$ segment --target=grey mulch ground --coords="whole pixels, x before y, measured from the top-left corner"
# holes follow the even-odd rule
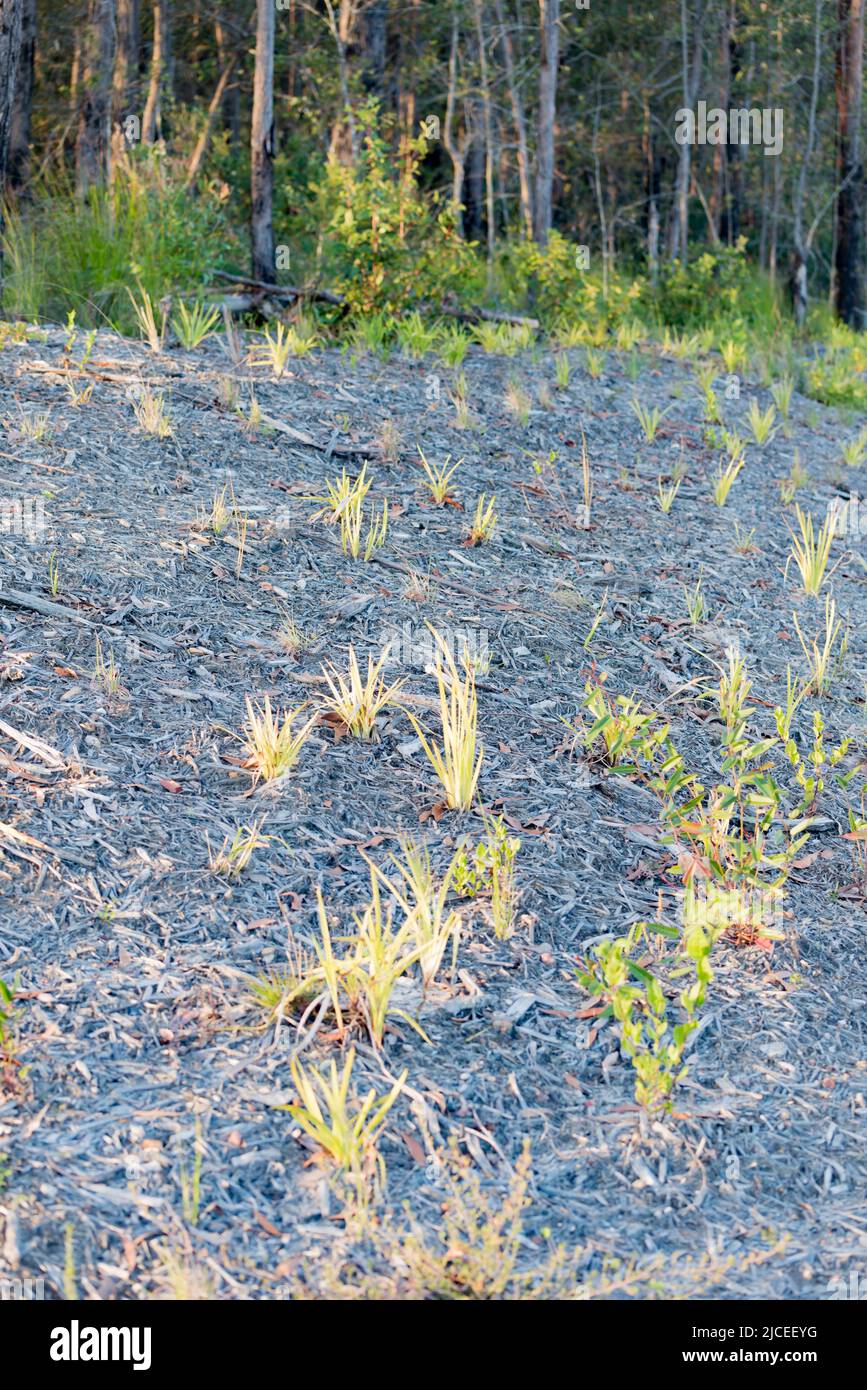
[[[784,940],[771,951],[720,944],[715,980],[674,1115],[650,1124],[635,1109],[629,1067],[575,985],[576,956],[674,894],[650,796],[576,758],[561,717],[574,718],[593,662],[614,691],[634,692],[668,716],[689,765],[711,770],[717,746],[699,690],[734,639],[746,651],[762,728],[785,691],[785,665],[804,666],[791,614],[813,635],[823,610],[783,577],[792,511],[778,495],[797,449],[810,478],[798,498],[820,520],[834,492],[865,491],[865,471],[841,468],[838,447],[858,426],[795,394],[791,430],[749,457],[724,509],[714,506],[698,391],[687,366],[647,353],[634,386],[614,353],[595,382],[574,352],[571,385],[558,393],[547,350],[506,361],[472,348],[464,364],[475,428],[456,428],[450,372],[433,364],[319,353],[293,362],[282,380],[230,359],[219,341],[153,358],[140,346],[101,333],[88,367],[93,396],[74,408],[63,375],[63,332],[0,353],[0,498],[44,500],[44,533],[0,535],[0,976],[20,979],[24,1088],[0,1100],[0,1150],[8,1155],[0,1200],[0,1276],[43,1276],[51,1294],[73,1275],[81,1296],[131,1299],[171,1291],[172,1259],[193,1259],[218,1298],[286,1296],[299,1269],[335,1239],[337,1211],[290,1117],[292,1026],[263,1031],[247,981],[282,964],[288,938],[314,932],[316,884],[344,923],[366,895],[362,847],[383,858],[407,830],[427,840],[438,868],[478,818],[431,815],[439,789],[405,715],[383,717],[378,741],[363,746],[320,725],[285,785],[254,790],[238,763],[246,695],[287,706],[317,696],[322,661],[377,651],[406,624],[397,665],[424,718],[435,688],[419,649],[426,621],[488,641],[492,663],[478,690],[485,757],[479,792],[520,837],[521,925],[505,944],[477,920],[461,945],[458,976],[423,1018],[430,1046],[397,1019],[380,1058],[361,1045],[358,1078],[382,1088],[406,1066],[410,1076],[384,1141],[390,1200],[435,1225],[441,1196],[427,1144],[457,1138],[494,1194],[505,1190],[524,1136],[532,1140],[534,1181],[525,1230],[528,1262],[543,1257],[549,1241],[583,1247],[583,1264],[666,1255],[673,1279],[683,1254],[735,1259],[711,1290],[715,1296],[820,1297],[867,1264],[864,1017],[867,986],[864,903],[844,841],[844,800],[834,787],[821,807],[826,821],[792,876]],[[855,737],[846,768],[864,755],[865,540],[854,532],[834,543],[832,589],[851,630],[846,669],[821,704],[831,740]],[[307,497],[364,456],[392,511],[387,547],[368,565],[345,559]],[[208,846],[259,815],[272,839],[232,887],[209,872]],[[195,526],[228,478],[250,522],[240,577],[234,545]],[[416,464],[418,443],[430,459],[463,458],[455,484],[464,509],[428,505]],[[128,390],[142,379],[165,391],[175,435],[160,442],[138,430]],[[461,546],[478,492],[496,492],[497,532],[487,547]],[[227,404],[227,379],[268,418],[297,432],[250,428]],[[669,518],[657,506],[657,481],[683,455],[689,470]],[[97,637],[119,664],[122,691],[110,698],[93,681]],[[631,396],[670,409],[654,445],[641,440]],[[198,1223],[182,1199],[198,1131],[203,1155]],[[535,397],[526,426],[506,410],[503,393],[512,375]],[[692,629],[682,593],[702,572],[709,621]],[[592,525],[580,528],[582,431],[593,469]],[[768,391],[748,385],[724,413],[744,433],[749,396],[768,404]],[[311,640],[296,658],[279,641],[287,612]],[[27,438],[20,419],[50,409],[50,438]],[[376,444],[387,421],[398,429],[398,460],[387,462]],[[736,552],[733,523],[755,531],[753,553]],[[304,1053],[313,1062],[336,1051],[317,1036]],[[605,595],[604,615],[588,652],[583,642]],[[52,596],[48,568],[53,551],[60,580]]]

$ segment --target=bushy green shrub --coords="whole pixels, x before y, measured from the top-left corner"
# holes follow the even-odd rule
[[[459,237],[454,210],[436,193],[423,194],[418,181],[419,163],[427,145],[421,136],[406,149],[403,168],[395,173],[393,154],[378,129],[376,102],[371,103],[359,112],[360,154],[353,166],[330,160],[314,188],[314,215],[320,232],[324,279],[346,297],[351,314],[397,313],[423,300],[435,305],[450,293],[461,297],[479,273],[475,248]]]
[[[156,302],[167,292],[193,289],[210,280],[213,266],[232,260],[235,242],[219,203],[213,198],[187,192],[158,147],[132,153],[118,165],[111,188],[92,189],[84,200],[77,200],[68,186],[55,184],[41,189],[32,210],[9,212],[3,238],[4,275],[3,312],[32,320],[64,320],[73,309],[78,323],[85,327],[110,325],[130,334],[137,330],[127,288],[138,283]]]
[[[498,259],[498,276],[503,300],[518,311],[526,307],[531,286],[536,311],[546,326],[580,322],[613,327],[633,315],[641,292],[641,281],[613,273],[608,278],[607,292],[599,272],[582,264],[582,249],[555,230],[550,233],[545,250],[525,238],[503,246]]]
[[[655,313],[664,324],[676,328],[700,327],[712,319],[719,324],[734,316],[749,324],[770,323],[780,316],[769,280],[761,278],[749,265],[745,255],[746,240],[742,237],[734,247],[721,246],[707,251],[686,263],[680,260],[661,266],[655,290],[648,282],[643,296],[646,307]]]
[[[861,353],[854,351],[829,352],[824,357],[805,369],[804,393],[826,405],[850,407],[867,412],[867,375],[862,348]]]

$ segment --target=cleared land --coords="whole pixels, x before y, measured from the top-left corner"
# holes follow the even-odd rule
[[[43,341],[7,345],[0,358],[3,497],[44,500],[44,532],[0,535],[0,976],[20,976],[20,1052],[28,1073],[0,1102],[0,1151],[6,1153],[0,1276],[43,1275],[50,1289],[120,1299],[177,1291],[178,1278],[222,1298],[287,1296],[315,1283],[343,1238],[339,1212],[310,1145],[280,1106],[295,1097],[288,1059],[300,1040],[293,1020],[265,1027],[249,981],[285,966],[287,941],[316,937],[315,885],[344,926],[370,893],[362,849],[382,862],[403,832],[425,839],[440,870],[462,834],[478,838],[480,819],[441,812],[439,787],[406,715],[389,710],[368,744],[319,725],[286,782],[252,788],[240,742],[247,695],[283,708],[323,695],[322,661],[344,668],[350,641],[363,657],[397,636],[396,665],[419,718],[436,730],[434,680],[424,669],[424,622],[489,647],[491,663],[478,679],[482,801],[519,837],[520,916],[514,936],[503,942],[468,908],[456,973],[420,1009],[429,1044],[395,1017],[380,1056],[360,1037],[355,1081],[384,1091],[406,1066],[410,1076],[382,1139],[390,1204],[435,1229],[444,1193],[437,1153],[454,1137],[496,1205],[529,1137],[533,1172],[521,1257],[538,1264],[552,1243],[582,1248],[581,1272],[600,1271],[607,1257],[653,1263],[669,1291],[814,1298],[849,1269],[867,1265],[864,1008],[867,997],[864,898],[846,842],[844,799],[832,785],[819,808],[823,821],[791,877],[781,940],[770,949],[719,942],[715,977],[672,1115],[649,1122],[634,1104],[631,1070],[576,983],[576,960],[593,941],[672,901],[676,888],[651,796],[584,759],[561,719],[575,720],[591,670],[665,714],[687,762],[710,772],[720,740],[701,682],[714,680],[732,642],[744,651],[762,730],[785,695],[785,667],[803,668],[792,612],[810,638],[821,630],[824,604],[798,595],[780,486],[797,451],[808,476],[797,499],[820,520],[834,494],[865,491],[865,469],[840,465],[840,445],[858,426],[794,394],[790,432],[755,446],[722,509],[711,498],[718,453],[707,446],[696,384],[686,365],[645,350],[634,384],[614,353],[594,381],[574,351],[569,385],[558,392],[548,351],[506,359],[471,350],[464,365],[472,427],[456,427],[452,372],[432,364],[316,352],[273,381],[266,368],[231,363],[219,342],[153,357],[138,345],[101,333],[76,389],[94,383],[90,399],[71,405],[61,331]],[[845,667],[821,702],[828,744],[853,736],[847,769],[864,751],[865,546],[856,530],[833,543],[833,592],[851,633]],[[364,461],[392,510],[387,544],[370,563],[350,561],[314,514],[325,480]],[[263,817],[268,840],[234,884],[212,874],[208,857],[238,825]],[[138,428],[128,389],[139,380],[164,393],[173,433],[161,441]],[[248,524],[240,561],[234,527],[218,536],[197,522],[229,479]],[[431,460],[463,459],[453,484],[459,507],[430,505],[415,446]],[[462,545],[478,493],[496,493],[497,529],[487,545]],[[769,405],[769,391],[749,383],[723,413],[745,437],[748,399]],[[682,456],[687,472],[669,516],[658,507],[657,484]],[[631,398],[668,410],[653,444],[643,441]],[[118,689],[95,682],[96,639],[118,664]],[[682,592],[700,576],[708,619],[692,627]],[[323,1027],[302,1053],[313,1064],[340,1053]],[[583,528],[582,429],[593,475],[590,526]],[[529,394],[527,422],[504,402],[510,376]],[[289,614],[307,640],[292,654],[280,638]],[[200,1198],[191,1208],[195,1146],[201,1151]],[[24,424],[51,410],[47,437]],[[755,543],[738,553],[734,521]],[[245,422],[253,394],[265,423]],[[700,1262],[693,1280],[680,1252]]]

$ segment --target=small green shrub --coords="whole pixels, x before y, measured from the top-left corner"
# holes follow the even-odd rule
[[[620,1047],[632,1064],[635,1074],[636,1101],[651,1110],[671,1107],[671,1093],[686,1071],[684,1055],[688,1039],[698,1025],[697,1011],[703,1003],[712,974],[709,957],[719,931],[709,931],[694,908],[695,895],[691,884],[686,893],[690,919],[682,937],[677,928],[654,922],[637,922],[624,936],[598,944],[578,975],[582,987],[606,1003],[600,1018],[613,1017],[620,1026]],[[683,976],[693,965],[693,978],[680,992],[677,1000],[682,1016],[675,1022],[663,982],[637,959],[657,935],[679,943],[667,964],[669,979]]]
[[[569,329],[577,325],[593,325],[600,329],[604,338],[605,329],[635,319],[637,305],[642,292],[642,281],[638,278],[611,272],[606,286],[597,270],[583,266],[583,250],[554,229],[550,235],[545,250],[528,240],[514,240],[502,247],[497,260],[497,288],[503,303],[519,310],[528,306],[530,287],[535,311],[544,323],[555,329]]]
[[[0,1100],[6,1089],[14,1091],[18,1088],[23,1072],[18,1053],[18,1041],[16,1031],[16,1021],[17,1013],[15,1002],[17,983],[9,985],[0,976]],[[0,1187],[2,1187],[3,1163],[5,1156],[0,1152]]]
[[[156,305],[168,291],[192,291],[208,281],[214,264],[224,264],[239,243],[227,223],[222,208],[211,197],[191,195],[175,177],[157,146],[131,153],[118,165],[111,188],[92,188],[84,201],[78,200],[65,182],[42,184],[27,212],[9,211],[1,241],[5,270],[2,301],[4,312],[29,319],[63,321],[72,309],[82,327],[112,327],[132,336],[139,329],[127,288],[135,283]]]
[[[826,405],[851,407],[861,411],[867,411],[867,375],[863,366],[859,369],[856,361],[848,354],[826,356],[805,371],[804,394]]]
[[[647,283],[641,298],[663,323],[676,328],[694,328],[718,320],[721,328],[735,318],[748,318],[750,323],[771,324],[779,319],[780,311],[771,283],[750,267],[745,257],[746,239],[741,237],[735,246],[717,248],[703,253],[687,264],[679,261],[661,266],[656,291]]]
[[[632,772],[659,798],[662,843],[671,846],[677,859],[668,871],[683,880],[681,929],[658,923],[637,922],[626,935],[598,945],[580,973],[583,986],[606,1001],[605,1012],[620,1024],[620,1045],[634,1067],[637,1100],[652,1109],[670,1106],[672,1091],[683,1075],[685,1048],[712,977],[710,954],[722,932],[746,944],[781,938],[773,924],[792,865],[807,841],[827,768],[834,768],[847,752],[848,740],[826,753],[821,715],[814,715],[812,747],[803,751],[790,732],[797,703],[790,689],[789,708],[775,710],[776,733],[757,739],[749,728],[756,709],[747,704],[751,688],[738,653],[730,651],[714,698],[723,727],[720,781],[709,789],[688,772],[663,723],[651,715],[642,723],[637,716],[621,730],[624,746],[617,755],[630,754]],[[605,701],[608,717],[601,716],[587,736],[588,744],[608,738],[618,717],[616,702]],[[672,952],[651,971],[646,955],[657,935],[675,943]],[[672,984],[687,975],[690,980],[677,998],[679,1016],[673,1015],[669,1001]]]
[[[395,173],[392,151],[379,129],[377,102],[371,101],[361,107],[356,116],[360,137],[359,159],[349,166],[332,160],[312,187],[314,220],[320,234],[324,260],[323,273],[328,283],[345,296],[349,313],[360,317],[374,312],[396,314],[423,299],[438,303],[473,280],[479,268],[474,248],[459,237],[454,210],[438,193],[422,194],[418,170],[427,145],[422,135],[407,148],[408,167],[399,178]]]

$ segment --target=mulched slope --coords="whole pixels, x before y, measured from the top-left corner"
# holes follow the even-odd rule
[[[867,990],[864,911],[843,841],[843,803],[833,790],[822,808],[828,820],[792,879],[785,941],[770,951],[719,946],[716,979],[674,1116],[649,1125],[633,1107],[631,1071],[574,986],[575,956],[672,895],[650,796],[577,760],[560,716],[574,718],[592,660],[620,690],[665,711],[689,765],[712,771],[716,738],[698,687],[738,639],[758,696],[772,704],[784,697],[786,664],[803,665],[791,614],[815,633],[822,610],[782,579],[789,538],[777,487],[798,448],[811,480],[799,498],[820,519],[831,497],[844,427],[835,413],[795,396],[792,436],[755,448],[724,509],[714,507],[697,390],[686,366],[650,354],[634,387],[613,354],[600,381],[590,381],[574,352],[571,385],[555,394],[549,352],[505,361],[472,348],[464,366],[478,428],[458,431],[448,396],[451,374],[433,364],[316,353],[274,383],[263,368],[232,365],[219,341],[153,358],[141,346],[101,333],[91,360],[92,399],[73,409],[61,375],[63,332],[0,354],[2,496],[45,496],[45,536],[0,535],[0,821],[33,840],[0,842],[0,975],[21,974],[25,1092],[0,1104],[0,1147],[12,1169],[1,1198],[0,1276],[27,1272],[63,1289],[64,1225],[70,1224],[80,1294],[138,1298],[167,1286],[161,1248],[195,1256],[219,1297],[285,1295],[300,1256],[333,1240],[326,1189],[278,1103],[291,1099],[291,1031],[257,1032],[245,981],[285,960],[287,932],[313,933],[316,884],[344,923],[368,891],[361,847],[384,857],[404,831],[427,837],[438,866],[476,819],[431,815],[440,792],[405,715],[389,714],[369,746],[318,728],[291,779],[274,794],[237,768],[246,695],[286,706],[316,696],[322,661],[374,651],[404,623],[484,631],[493,659],[478,696],[486,754],[480,793],[519,834],[523,922],[507,944],[476,923],[461,945],[459,979],[423,1018],[432,1046],[398,1023],[380,1060],[360,1046],[357,1080],[383,1087],[407,1065],[410,1078],[383,1143],[391,1198],[435,1224],[441,1199],[423,1134],[460,1140],[492,1188],[504,1190],[524,1135],[532,1140],[535,1185],[525,1233],[585,1247],[588,1261],[684,1251],[736,1257],[716,1295],[814,1296],[867,1261],[864,1006]],[[375,493],[394,507],[387,547],[370,565],[346,560],[306,499],[355,458],[346,447],[370,453]],[[835,541],[834,595],[852,628],[847,672],[821,704],[831,742],[851,732],[864,755],[865,540]],[[234,887],[208,873],[208,854],[235,825],[264,814],[272,841]],[[240,579],[232,544],[195,530],[195,517],[228,478],[251,521]],[[415,464],[417,442],[429,458],[463,457],[456,483],[465,511],[428,506]],[[175,436],[161,443],[138,431],[127,391],[140,378],[166,390]],[[305,435],[252,431],[219,401],[225,375],[269,417]],[[489,546],[461,547],[476,496],[495,490],[500,524]],[[184,1221],[181,1167],[190,1168],[197,1122],[204,1147],[200,1224]],[[509,377],[554,395],[521,426],[503,405]],[[124,693],[110,700],[92,682],[96,635],[118,660]],[[657,506],[656,482],[683,452],[690,470],[668,519]],[[629,401],[671,408],[655,444],[644,444]],[[686,621],[683,588],[702,572],[710,620],[694,631]],[[401,674],[424,717],[434,681],[407,651]],[[34,443],[12,429],[20,414],[51,408],[52,439]],[[285,609],[314,640],[296,661],[277,639]],[[580,530],[582,428],[593,468],[592,527]],[[387,420],[401,432],[399,463],[379,458],[375,440]],[[405,598],[407,564],[432,582],[426,602]],[[64,612],[33,612],[10,601],[10,589],[59,605]],[[748,396],[770,397],[752,386],[724,412],[743,432]],[[755,531],[756,554],[735,553],[734,520]],[[754,1268],[743,1262],[786,1234],[786,1250]],[[588,654],[582,643],[606,592],[606,611]],[[52,601],[47,562],[55,549],[61,585]],[[848,470],[843,487],[865,492],[864,471]],[[314,1061],[334,1052],[317,1037],[304,1055]],[[53,749],[21,746],[15,729]],[[556,473],[534,470],[556,450]]]

